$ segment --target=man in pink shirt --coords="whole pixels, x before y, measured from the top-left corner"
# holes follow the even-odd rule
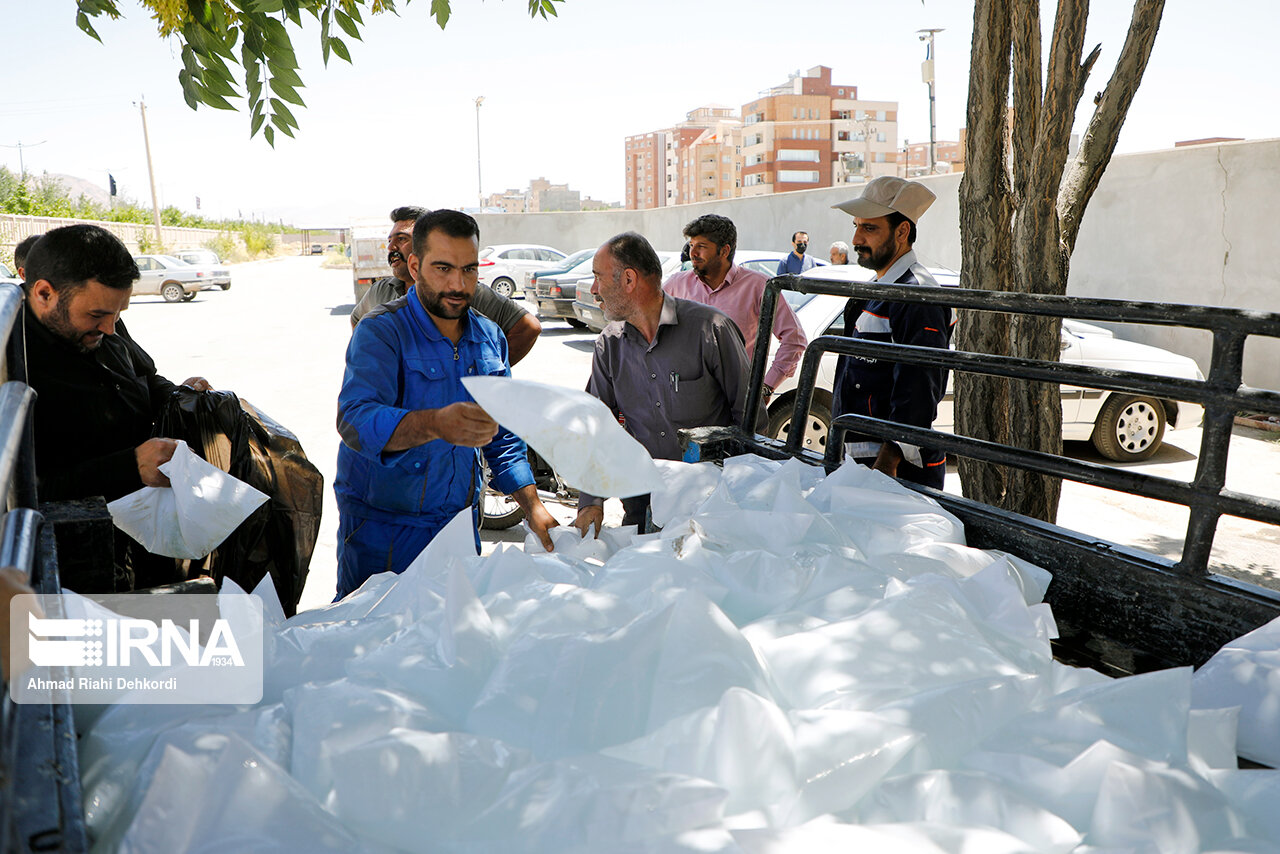
[[[737,239],[736,227],[728,217],[709,214],[696,218],[682,232],[689,241],[689,253],[694,269],[674,274],[664,285],[664,291],[675,297],[694,301],[720,309],[735,322],[744,337],[748,358],[753,356],[759,322],[763,292],[768,278],[762,274],[733,265]],[[779,343],[774,359],[765,374],[762,403],[766,404],[776,385],[794,372],[802,356],[807,340],[792,309],[784,300],[779,299],[772,330]]]

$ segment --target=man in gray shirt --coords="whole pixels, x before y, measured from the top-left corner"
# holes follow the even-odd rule
[[[716,308],[663,294],[661,262],[646,238],[629,231],[609,239],[594,255],[592,293],[598,295],[609,323],[597,338],[587,391],[602,400],[655,459],[681,459],[677,430],[688,427],[743,425],[749,364],[741,334],[735,322]],[[584,533],[603,524],[603,497],[581,494],[575,526]],[[644,524],[649,502],[648,495],[624,499],[624,524]]]
[[[411,251],[413,229],[417,218],[430,211],[416,206],[401,206],[390,212],[393,226],[388,238],[388,264],[392,267],[393,276],[376,281],[351,312],[351,321],[353,329],[362,317],[374,308],[403,296],[413,281],[408,269],[407,253]],[[530,351],[543,328],[536,317],[508,299],[492,291],[488,286],[478,283],[470,306],[497,324],[507,338],[510,364],[515,365]]]

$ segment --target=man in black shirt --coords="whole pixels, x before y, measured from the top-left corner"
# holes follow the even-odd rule
[[[49,231],[32,249],[25,265],[27,305],[24,321],[29,385],[38,393],[34,414],[35,450],[39,492],[42,500],[69,500],[100,495],[111,501],[145,486],[165,487],[170,483],[158,467],[169,460],[177,447],[175,439],[151,437],[155,421],[175,385],[158,374],[150,356],[132,340],[120,319],[139,273],[127,248],[112,233],[93,225],[73,225]],[[138,587],[172,582],[173,562],[134,560]],[[193,376],[182,383],[197,390],[209,390],[208,381]]]

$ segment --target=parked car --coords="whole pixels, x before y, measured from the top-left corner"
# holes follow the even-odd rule
[[[225,290],[231,285],[230,271],[222,267],[196,266],[170,255],[141,255],[133,257],[140,271],[140,277],[133,287],[133,295],[161,295],[167,302],[190,301],[198,291],[219,288]]]
[[[565,318],[572,326],[587,327],[596,332],[601,331],[608,322],[597,298],[591,291],[590,287],[592,276],[586,278],[586,287],[575,287],[569,307],[573,314],[573,319]],[[662,282],[681,269],[680,252],[661,251],[657,253],[662,264]]]
[[[323,254],[323,247],[320,243],[310,244],[309,250],[309,254],[314,255],[319,255]]]
[[[541,269],[525,271],[522,290],[524,297],[532,302],[536,299],[535,284],[537,278],[545,276],[553,276],[567,273],[583,261],[592,258],[597,248],[586,248],[573,253],[552,266]]]
[[[516,282],[523,282],[526,272],[548,268],[561,262],[567,257],[564,252],[547,246],[528,244],[503,244],[484,247],[480,253],[480,281],[493,289],[499,295],[510,298],[518,298]]]
[[[223,263],[214,251],[203,248],[179,250],[169,254],[195,266],[219,266]]]
[[[1199,405],[1063,385],[1061,389],[1064,440],[1091,441],[1101,454],[1115,461],[1132,462],[1148,458],[1160,448],[1166,427],[1174,429],[1198,425],[1203,411]],[[1114,337],[1108,329],[1069,319],[1062,322],[1060,362],[1188,379],[1204,379],[1194,360],[1162,349]],[[822,334],[844,334],[844,298],[784,291],[810,341]],[[820,362],[813,401],[805,428],[804,446],[820,454],[825,448],[831,417],[836,355],[826,353]],[[796,384],[795,374],[778,385],[768,408],[767,435],[784,439],[789,431]],[[852,265],[804,274],[854,281],[868,281],[875,273]],[[954,428],[953,391],[950,381],[933,428],[950,432]],[[931,270],[940,284],[958,284],[958,274],[943,270]]]
[[[0,282],[17,284],[21,284],[21,280],[17,277],[15,272],[10,270],[6,265],[0,262]]]

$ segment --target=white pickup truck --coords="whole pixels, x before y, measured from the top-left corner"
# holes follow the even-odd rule
[[[374,281],[393,275],[387,260],[388,249],[386,236],[388,228],[384,223],[376,226],[356,226],[352,228],[351,254],[353,278],[353,290],[355,302],[359,302]]]

